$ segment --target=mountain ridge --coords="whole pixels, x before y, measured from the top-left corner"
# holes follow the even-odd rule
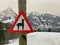
[[[31,12],[28,17],[28,19],[30,22],[32,26],[35,30],[38,30],[39,27],[41,29],[42,27],[42,30],[49,30],[47,29],[52,28],[60,26],[60,17],[58,16],[57,16],[50,14],[47,13],[43,14],[38,13],[38,15],[35,11],[35,13]]]

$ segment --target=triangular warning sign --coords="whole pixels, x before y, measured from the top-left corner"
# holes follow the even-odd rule
[[[10,30],[9,30],[10,32],[33,32],[34,30],[33,30],[32,26],[30,25],[30,23],[27,18],[23,11],[20,11],[19,15],[17,17],[13,25],[11,26]],[[25,29],[26,26],[28,29]],[[27,24],[25,25],[25,23]],[[20,28],[21,27],[21,29]],[[17,27],[17,28],[16,28]],[[28,27],[29,27],[29,28]]]

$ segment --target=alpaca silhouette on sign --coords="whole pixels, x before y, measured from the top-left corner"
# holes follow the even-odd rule
[[[22,19],[22,23],[18,23],[17,26],[19,31],[19,27],[22,26],[22,30],[24,30],[24,19]]]

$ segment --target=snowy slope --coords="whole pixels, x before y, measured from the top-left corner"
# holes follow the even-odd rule
[[[19,38],[15,39],[9,40],[9,44],[3,44],[6,45],[19,45]]]
[[[60,33],[55,33],[49,32],[51,33],[47,32],[33,32],[35,33],[31,33],[27,34],[27,45],[60,45]]]

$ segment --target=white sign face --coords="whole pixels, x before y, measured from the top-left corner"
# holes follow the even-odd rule
[[[15,26],[13,30],[29,30],[29,28],[24,18],[21,16],[18,20],[18,21]]]

